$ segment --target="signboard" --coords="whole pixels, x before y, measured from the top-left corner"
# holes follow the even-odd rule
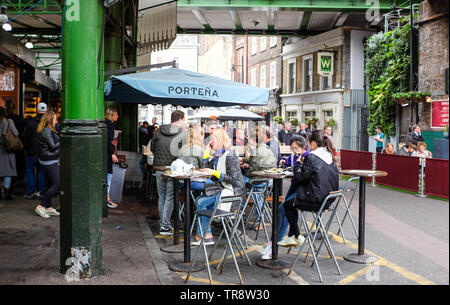
[[[319,52],[317,58],[318,58],[318,62],[317,66],[319,67],[318,72],[319,75],[326,77],[332,75],[334,71],[333,67],[334,65],[334,54],[331,52]]]
[[[444,127],[449,124],[449,101],[448,99],[446,100],[433,100],[432,105],[432,114],[431,118],[432,123],[431,126],[435,128]]]

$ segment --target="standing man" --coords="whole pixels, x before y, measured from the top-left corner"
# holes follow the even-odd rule
[[[273,133],[270,127],[265,125],[264,130],[265,142],[268,147],[270,148],[274,155],[277,159],[278,161],[281,157],[280,150],[280,145],[278,139],[273,137]]]
[[[154,155],[153,166],[169,166],[178,158],[180,150],[182,146],[182,141],[188,139],[188,133],[184,131],[185,119],[185,113],[179,110],[177,110],[171,113],[171,124],[162,125],[156,133],[151,143],[151,150]],[[173,235],[173,228],[171,225],[171,217],[174,206],[173,201],[174,197],[173,180],[164,178],[162,177],[163,171],[156,171],[156,178],[158,197],[158,209],[160,220],[160,235]]]
[[[235,146],[243,146],[247,145],[247,139],[245,133],[243,129],[236,129],[236,137],[233,144]]]
[[[291,124],[288,122],[286,122],[284,126],[285,126],[283,130],[280,130],[278,136],[279,142],[285,145],[290,145],[292,134],[290,130],[291,128]]]
[[[331,142],[333,147],[334,149],[335,147],[335,145],[334,140],[332,135],[333,131],[333,128],[331,126],[327,125],[325,125],[324,130],[325,135],[326,135]],[[305,138],[306,140],[306,137]]]
[[[411,142],[412,143],[417,146],[418,142],[425,142],[423,136],[421,135],[421,131],[420,127],[416,124],[412,126],[412,131],[408,136],[407,143]]]
[[[385,137],[384,133],[382,132],[380,127],[378,125],[376,128],[376,135],[372,137],[376,142],[376,151],[377,153],[381,153],[383,149],[384,145],[384,141]]]
[[[23,198],[29,199],[40,198],[43,194],[45,184],[43,167],[38,163],[39,147],[37,128],[42,117],[47,111],[47,104],[40,102],[37,107],[37,114],[35,118],[31,119],[25,129],[23,138],[24,138],[23,144],[26,156],[26,161],[25,165],[26,171],[26,193]],[[37,180],[35,180],[35,173],[37,173]]]
[[[142,152],[142,146],[146,146],[148,144],[149,138],[149,133],[148,129],[149,125],[147,121],[144,121],[140,127],[139,128],[139,151]]]
[[[310,131],[307,124],[304,123],[300,123],[300,129],[297,133],[297,135],[300,135],[303,136],[306,140],[308,135],[310,132]]]

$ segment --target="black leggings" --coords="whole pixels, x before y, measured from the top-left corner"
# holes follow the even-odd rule
[[[45,180],[45,189],[42,201],[40,205],[46,208],[52,207],[52,198],[55,197],[60,187],[60,172],[59,165],[60,164],[56,163],[51,165],[42,165],[44,170]]]
[[[293,236],[297,237],[300,235],[300,231],[298,225],[298,209],[294,207],[295,199],[291,199],[293,200],[285,201],[284,203],[284,207],[286,218],[288,219],[289,225],[289,230],[288,235],[289,237]]]

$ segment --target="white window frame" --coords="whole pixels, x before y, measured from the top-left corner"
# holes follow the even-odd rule
[[[261,65],[260,68],[260,82],[259,87],[262,88],[267,88],[267,66],[265,65]]]
[[[251,54],[254,55],[257,53],[257,37],[252,37],[251,44]]]
[[[262,52],[266,50],[267,48],[267,40],[265,36],[261,36],[260,39],[260,52]]]
[[[295,93],[296,91],[296,81],[297,83],[296,74],[296,60],[295,58],[288,61],[288,89],[288,93],[291,94]],[[293,84],[293,88],[291,88],[291,72],[293,72],[293,77],[294,81]],[[291,71],[291,64],[293,64],[293,71]]]
[[[255,86],[256,88],[256,68],[251,68],[250,73],[250,84],[251,86]]]
[[[327,77],[323,76],[320,75],[320,80],[319,89],[322,90],[331,90],[332,88],[332,75],[326,76]],[[323,84],[325,78],[326,78],[329,84],[329,88],[325,88]]]
[[[277,36],[271,36],[270,39],[270,43],[269,47],[271,48],[276,46],[277,44]]]
[[[303,55],[302,62],[302,86],[303,92],[308,92],[313,91],[313,58],[312,54],[304,56]],[[306,90],[305,73],[305,62],[309,60],[310,62],[310,72],[311,70],[309,82],[310,90]]]
[[[269,84],[270,88],[275,88],[277,85],[277,63],[276,61],[272,61],[270,64],[269,80]]]

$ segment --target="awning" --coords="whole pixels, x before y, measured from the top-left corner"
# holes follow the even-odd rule
[[[177,32],[177,1],[161,0],[139,0],[138,27],[138,36],[137,41],[139,44],[139,55],[169,48],[172,42],[175,40]]]
[[[269,96],[269,89],[264,89],[216,77],[176,68],[171,68],[139,73],[134,73],[118,76],[112,76],[110,80],[105,83],[105,100],[127,103],[148,104],[169,104],[190,107],[206,106],[213,107],[222,107],[238,105],[249,106],[249,105],[260,106],[267,105]]]
[[[227,110],[217,117],[218,120],[222,120],[225,121],[229,120],[234,121],[240,120],[245,121],[251,121],[264,120],[264,117],[261,116],[249,111],[242,109],[236,108],[238,109],[231,109]]]

